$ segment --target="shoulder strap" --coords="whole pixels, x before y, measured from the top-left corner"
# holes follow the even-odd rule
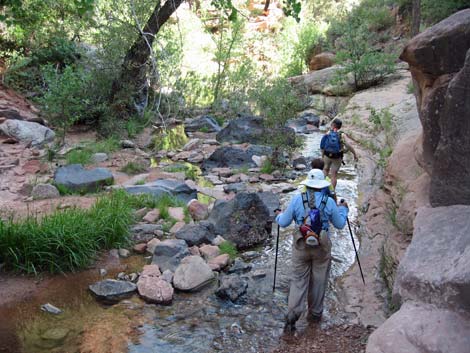
[[[303,203],[304,210],[306,209],[305,204],[307,203],[308,206],[308,201],[306,192],[303,192],[301,195],[302,199],[302,203]]]

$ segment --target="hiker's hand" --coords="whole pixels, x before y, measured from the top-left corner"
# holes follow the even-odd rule
[[[282,213],[281,209],[278,209],[274,210],[274,212],[276,216],[280,214],[281,213]]]
[[[343,199],[341,199],[339,205],[340,206],[346,206],[344,207],[349,208],[347,202]]]

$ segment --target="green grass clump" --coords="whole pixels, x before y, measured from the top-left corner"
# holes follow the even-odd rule
[[[132,162],[129,162],[124,166],[120,169],[120,171],[125,173],[131,175],[139,174],[144,172],[148,169],[143,164],[131,161]]]
[[[89,142],[85,143],[82,147],[75,149],[71,151],[66,154],[66,160],[67,164],[79,164],[86,165],[92,163],[92,155],[96,153],[111,153],[117,151],[119,148],[119,143],[118,139],[113,137],[95,142]]]
[[[66,156],[66,162],[68,165],[73,164],[77,164],[86,165],[91,163],[92,156],[92,152],[86,149],[77,149],[69,152]]]
[[[228,254],[231,259],[235,259],[238,255],[238,253],[236,245],[230,241],[223,241],[219,246],[219,247],[221,254]]]
[[[127,198],[124,191],[117,191],[107,195],[100,197],[92,208],[87,210],[76,208],[58,211],[40,218],[36,216],[30,216],[17,222],[12,220],[0,221],[0,257],[5,263],[8,268],[35,274],[42,271],[46,271],[54,273],[79,270],[89,266],[100,250],[123,246],[128,243],[128,230],[134,219],[134,214],[131,206],[126,202]]]
[[[164,196],[157,198],[150,195],[132,195],[122,190],[116,190],[99,198],[93,207],[87,210],[78,208],[58,210],[52,214],[39,218],[33,215],[18,221],[11,219],[4,221],[0,220],[0,262],[4,262],[7,268],[35,274],[44,271],[55,273],[80,270],[90,265],[96,258],[100,250],[126,246],[129,242],[129,228],[135,221],[135,210],[144,207],[157,208],[161,211],[161,216],[169,222],[175,223],[168,214],[168,207],[184,206],[185,214],[189,220],[189,213],[183,202],[169,196]]]
[[[270,159],[266,159],[263,163],[260,169],[260,172],[264,174],[271,174],[274,170],[274,168]]]

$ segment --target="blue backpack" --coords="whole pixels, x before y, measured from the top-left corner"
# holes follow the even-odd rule
[[[329,133],[324,135],[321,140],[320,147],[325,153],[328,157],[332,158],[336,158],[340,157],[341,151],[341,140],[340,133],[336,131],[331,130]]]
[[[314,231],[318,236],[323,228],[323,224],[321,215],[326,205],[328,199],[328,195],[323,194],[322,199],[320,204],[320,208],[317,208],[314,204],[314,207],[309,209],[308,213],[306,218],[308,218],[305,223],[313,231]],[[309,205],[305,193],[303,193],[302,198],[304,209],[306,209],[305,204]]]

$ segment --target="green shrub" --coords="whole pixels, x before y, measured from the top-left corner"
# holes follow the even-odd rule
[[[260,170],[261,173],[270,174],[274,171],[274,168],[271,161],[272,160],[266,159],[263,163]]]
[[[92,155],[96,153],[111,153],[117,151],[120,147],[119,140],[113,136],[112,137],[94,142],[90,142],[84,143],[82,147],[75,149],[71,151],[66,154],[66,160],[67,164],[79,164],[86,165],[92,163]]]
[[[91,163],[92,156],[92,152],[90,150],[86,149],[76,149],[71,151],[66,154],[66,163],[69,164],[77,164],[86,165]]]
[[[236,258],[238,255],[238,253],[236,245],[230,241],[223,241],[219,246],[219,247],[221,254],[228,254],[229,256],[232,260]]]

